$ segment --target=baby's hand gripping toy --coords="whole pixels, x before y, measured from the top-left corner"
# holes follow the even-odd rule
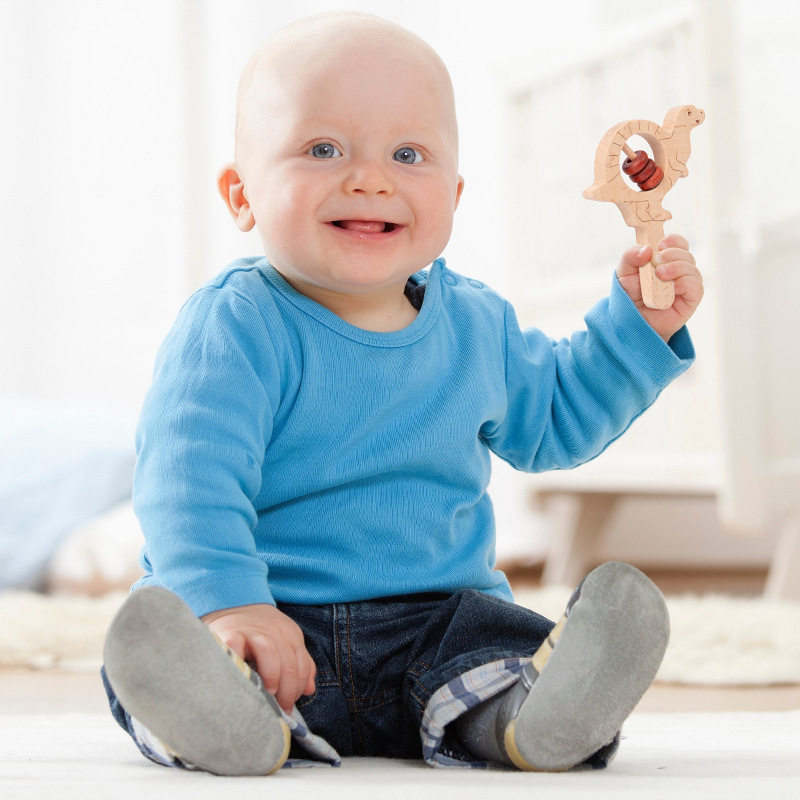
[[[691,105],[673,107],[667,113],[662,127],[648,120],[629,120],[613,126],[600,141],[596,153],[594,169],[594,183],[583,192],[584,197],[595,200],[612,201],[618,206],[627,225],[635,229],[637,243],[642,245],[651,244],[655,255],[657,245],[664,236],[663,223],[673,216],[661,206],[663,197],[679,178],[688,175],[687,163],[691,150],[689,137],[692,129],[704,121],[706,112]],[[662,309],[670,308],[675,300],[673,283],[660,280],[656,275],[654,265],[650,263],[639,269],[644,304],[649,308]],[[635,135],[641,136],[653,150],[652,160],[644,150],[633,151],[627,144],[627,139]],[[636,188],[631,187],[622,176],[623,171],[636,184]],[[627,156],[620,169],[621,153]]]

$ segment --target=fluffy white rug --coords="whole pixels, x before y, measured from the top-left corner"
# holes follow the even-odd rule
[[[755,685],[800,683],[800,603],[796,602],[712,595],[688,596],[667,597],[671,626],[670,642],[656,680],[673,683],[717,685]],[[516,592],[516,602],[553,619],[560,617],[571,592],[568,588],[557,588]]]
[[[714,596],[667,598],[673,628],[670,643],[658,677],[660,681],[688,684],[743,685],[800,683],[800,603]],[[116,593],[97,599],[78,597],[55,597],[26,592],[8,592],[0,595],[0,667],[25,666],[44,668],[55,666],[66,669],[95,669],[100,665],[103,639],[111,618],[125,597],[125,593]],[[517,602],[553,619],[560,617],[570,592],[567,588],[554,588],[534,591],[526,590],[517,592]]]
[[[64,669],[96,669],[101,663],[103,641],[111,620],[127,595],[123,593],[113,593],[100,598],[73,596],[58,597],[30,592],[9,591],[0,594],[0,667],[24,667],[45,668],[57,666]]]

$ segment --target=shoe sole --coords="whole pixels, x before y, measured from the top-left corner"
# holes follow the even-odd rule
[[[519,689],[527,694],[518,711],[501,732],[506,751],[518,768],[535,771],[562,771],[578,765],[611,742],[655,677],[669,640],[669,617],[664,599],[657,587],[638,569],[620,562],[609,562],[598,567],[585,578],[578,597],[567,615],[532,659],[540,673],[529,690]]]
[[[267,775],[280,768],[288,756],[291,738],[289,730],[273,697],[260,689],[249,677],[249,667],[237,658],[237,664],[203,622],[197,619],[185,603],[174,594],[160,587],[145,587],[134,592],[126,601],[112,622],[105,641],[104,660],[108,679],[124,708],[181,759],[206,771],[222,775]]]

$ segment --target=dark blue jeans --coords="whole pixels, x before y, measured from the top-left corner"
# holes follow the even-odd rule
[[[469,590],[453,595],[417,595],[321,606],[280,604],[279,609],[296,621],[303,631],[307,648],[317,667],[315,694],[300,698],[297,705],[311,731],[327,740],[343,756],[374,756],[398,758],[422,758],[420,727],[425,706],[436,690],[474,668],[503,659],[530,658],[548,634],[554,624],[538,614],[477,591]],[[120,725],[131,733],[130,720],[103,676],[113,713]],[[453,757],[469,760],[470,754],[459,752],[459,743],[444,739]],[[292,750],[292,757],[305,757],[303,752]]]

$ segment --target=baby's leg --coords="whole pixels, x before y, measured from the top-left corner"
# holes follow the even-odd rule
[[[612,562],[602,565],[588,575],[574,593],[563,618],[523,670],[516,685],[458,718],[452,725],[453,732],[465,748],[477,757],[514,765],[524,770],[555,771],[572,768],[592,758],[607,760],[616,748],[620,728],[655,676],[666,649],[669,633],[668,615],[662,595],[645,575],[627,564]]]
[[[143,735],[151,738],[147,749],[165,753],[177,764],[226,775],[265,775],[277,770],[286,760],[290,746],[289,729],[274,698],[262,688],[259,676],[222,644],[176,595],[158,587],[146,587],[136,591],[128,598],[111,625],[105,644],[105,672],[113,692]]]

